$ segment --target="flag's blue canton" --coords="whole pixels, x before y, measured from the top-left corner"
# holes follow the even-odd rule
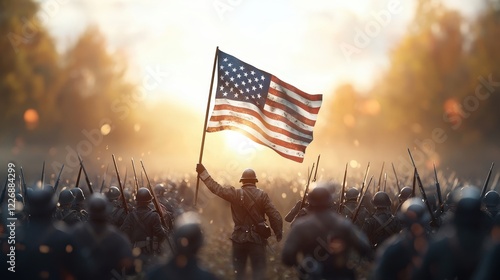
[[[238,101],[242,101],[252,103],[259,107],[262,110],[266,101],[271,79],[271,74],[258,69],[232,56],[220,51],[218,58],[218,83],[217,87],[216,98],[224,98]]]

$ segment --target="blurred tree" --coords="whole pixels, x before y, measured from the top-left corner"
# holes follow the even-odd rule
[[[43,142],[45,135],[50,135],[55,131],[51,125],[57,117],[55,110],[55,99],[59,86],[59,76],[60,70],[58,64],[59,57],[51,38],[36,16],[39,7],[32,0],[21,0],[17,1],[0,1],[0,33],[5,34],[0,41],[0,50],[2,57],[0,64],[0,92],[2,92],[2,101],[0,105],[0,142],[12,144],[15,138],[36,139]],[[30,108],[34,110],[26,112]]]

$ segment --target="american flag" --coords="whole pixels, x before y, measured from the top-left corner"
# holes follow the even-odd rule
[[[239,132],[255,142],[269,147],[284,157],[302,163],[306,147],[313,139],[313,130],[322,101],[322,95],[310,95],[284,82],[272,75],[219,50],[218,55],[218,72],[215,105],[208,123],[207,132],[214,132],[228,129]]]

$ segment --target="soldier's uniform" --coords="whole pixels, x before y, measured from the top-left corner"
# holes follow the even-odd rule
[[[341,215],[352,221],[355,212],[358,205],[359,195],[359,191],[355,188],[350,188],[345,195],[345,201],[342,208]],[[364,222],[366,218],[370,216],[370,214],[364,205],[361,205],[359,210],[358,215],[354,224],[360,228],[362,227]]]
[[[117,228],[107,223],[107,219],[108,201],[100,194],[97,193],[92,195],[89,201],[89,219],[88,223],[80,223],[71,231],[81,249],[85,261],[86,269],[89,279],[98,280],[100,279],[105,280],[117,278],[117,276],[124,276],[124,274],[132,274],[134,271],[132,249],[132,245],[124,234],[119,232]]]
[[[167,237],[167,230],[162,226],[159,214],[148,206],[152,199],[152,196],[148,189],[144,188],[139,188],[136,198],[137,203],[137,207],[128,214],[120,230],[126,234],[133,245],[134,248],[139,248],[144,261],[149,262],[152,256],[159,253],[161,242]]]
[[[63,221],[67,226],[72,226],[78,223],[82,222],[81,216],[76,210],[72,209],[72,204],[75,198],[71,191],[64,189],[59,195],[59,206],[56,210],[54,214],[54,219],[56,220]]]
[[[293,225],[284,245],[281,258],[283,263],[287,266],[293,266],[297,268],[300,279],[355,279],[354,272],[347,265],[349,251],[353,249],[363,256],[371,259],[371,249],[366,236],[355,226],[348,220],[330,209],[333,204],[333,200],[329,191],[325,187],[318,186],[309,193],[308,198],[310,207],[308,215],[296,221]],[[301,254],[303,259],[298,259]]]
[[[427,208],[420,198],[410,198],[403,203],[401,210],[398,214],[406,227],[400,233],[388,239],[379,246],[372,275],[372,280],[411,279],[421,261],[427,247],[429,229],[427,228],[430,218]]]
[[[55,209],[55,203],[52,198],[52,193],[46,190],[35,190],[29,193],[28,204],[28,209],[30,216],[30,223],[16,230],[17,231],[16,242],[16,263],[15,272],[10,276],[19,279],[87,279],[85,270],[82,265],[83,261],[80,250],[72,236],[68,233],[64,224],[57,222],[52,222],[52,216]]]
[[[234,224],[234,229],[231,238],[233,245],[233,264],[236,275],[236,279],[244,279],[245,275],[246,260],[250,259],[253,279],[265,279],[266,261],[266,248],[267,240],[261,237],[255,230],[255,223],[246,209],[244,205],[251,211],[255,211],[261,219],[265,221],[265,215],[269,218],[270,226],[275,234],[277,241],[281,241],[283,221],[281,216],[272,203],[268,195],[262,190],[257,188],[255,184],[258,181],[254,171],[251,168],[244,171],[240,180],[242,184],[241,190],[233,187],[224,187],[217,183],[208,173],[203,165],[198,164],[196,170],[206,186],[213,193],[231,203],[231,211]]]
[[[393,215],[390,210],[391,204],[389,196],[384,192],[380,191],[373,196],[372,203],[375,208],[375,212],[368,218],[365,221],[362,228],[367,235],[373,248],[377,247],[379,245],[388,238],[397,233],[401,230],[401,224],[398,218]]]
[[[111,203],[112,205],[111,212],[109,216],[110,223],[116,227],[119,228],[121,227],[127,215],[125,209],[123,205],[123,200],[119,198],[121,197],[121,193],[117,186],[111,186],[109,190],[106,195],[108,199]],[[131,207],[128,208],[131,209]]]

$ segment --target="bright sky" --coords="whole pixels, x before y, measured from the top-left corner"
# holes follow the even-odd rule
[[[125,53],[129,59],[130,78],[140,83],[150,69],[161,69],[165,77],[157,89],[152,91],[150,97],[177,98],[201,108],[206,104],[214,53],[216,47],[280,78],[311,94],[330,94],[339,83],[351,82],[361,90],[369,88],[380,73],[388,64],[388,52],[401,37],[413,16],[415,1],[388,0],[382,1],[369,1],[359,0],[341,1],[321,0],[317,1],[211,0],[170,1],[160,0],[40,0],[41,12],[49,15],[48,27],[58,42],[58,48],[63,50],[77,38],[89,24],[96,24],[106,36],[111,50]],[[460,7],[466,13],[471,14],[476,10],[458,0],[446,0],[451,6]],[[346,46],[351,46],[355,52],[347,56]],[[360,38],[364,35],[365,41],[355,40],[357,33]]]
[[[89,25],[97,25],[107,38],[110,50],[125,54],[128,59],[130,79],[139,84],[153,70],[159,71],[161,79],[158,87],[148,91],[149,100],[167,99],[187,107],[204,112],[207,100],[213,61],[216,47],[254,66],[272,74],[308,93],[325,95],[325,102],[339,84],[349,82],[362,91],[367,90],[389,65],[388,55],[390,51],[404,35],[414,15],[416,0],[379,0],[375,1],[357,0],[342,1],[322,0],[307,1],[291,0],[188,0],[37,0],[41,5],[41,12],[48,16],[47,26],[57,42],[58,49],[62,51],[72,44]],[[482,1],[445,0],[447,4],[458,9],[468,17],[473,16],[481,6]],[[238,145],[244,140],[236,136],[228,138]]]

